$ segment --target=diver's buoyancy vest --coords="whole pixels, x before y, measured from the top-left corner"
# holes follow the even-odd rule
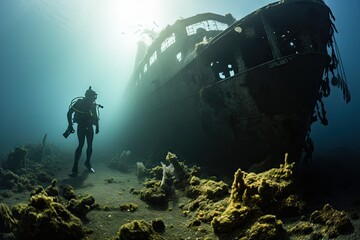
[[[80,99],[71,107],[73,108],[75,112],[73,120],[73,122],[75,122],[79,124],[91,124],[95,125],[98,120],[98,117],[96,111],[96,105],[95,103],[91,103],[90,106],[84,99]]]

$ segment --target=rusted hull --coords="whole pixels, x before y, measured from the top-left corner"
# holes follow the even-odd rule
[[[235,76],[195,91],[189,91],[190,86],[186,84],[186,71],[196,71],[195,64],[189,64],[187,68],[176,76],[163,87],[159,89],[142,103],[138,123],[132,122],[135,127],[132,131],[133,144],[128,147],[144,154],[153,154],[160,158],[168,151],[174,152],[184,158],[205,166],[220,167],[224,170],[232,170],[240,167],[247,169],[260,163],[262,168],[268,168],[279,163],[286,152],[295,159],[299,157],[303,147],[305,136],[310,126],[310,121],[318,95],[323,69],[329,60],[327,56],[320,54],[303,54],[285,58],[280,61],[267,63]],[[152,112],[148,109],[157,109]]]
[[[236,22],[231,23],[230,18],[204,14],[182,21],[177,22],[160,35],[161,39],[150,46],[147,54],[136,70],[127,92],[131,98],[130,105],[132,110],[126,127],[122,133],[122,147],[158,162],[163,159],[167,151],[175,152],[180,158],[220,171],[232,171],[238,168],[263,170],[278,165],[283,159],[285,153],[289,153],[290,160],[298,160],[302,152],[317,100],[321,99],[320,92],[324,71],[329,68],[331,59],[326,47],[332,37],[329,10],[322,1],[294,0],[272,4],[257,11]],[[232,24],[223,31],[203,29],[191,35],[185,35],[184,27],[196,21],[204,22],[208,18]],[[171,40],[171,36],[180,36],[181,41],[170,46],[164,51],[158,49]],[[159,54],[156,63],[153,56]]]
[[[298,159],[304,146],[305,136],[309,129],[314,108],[318,96],[324,67],[329,61],[328,56],[307,54],[299,56],[295,56],[283,59],[283,64],[278,67],[275,61],[262,65],[243,74],[220,82],[212,86],[203,89],[201,96],[201,115],[204,131],[207,136],[207,140],[213,143],[214,152],[209,156],[216,156],[213,161],[218,162],[215,158],[222,159],[227,162],[227,166],[234,168],[239,167],[248,168],[255,164],[260,168],[268,168],[276,165],[283,160],[284,153],[288,153],[291,158]]]

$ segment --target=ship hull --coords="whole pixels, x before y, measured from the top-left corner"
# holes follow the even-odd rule
[[[127,94],[131,97],[128,123],[122,133],[122,147],[128,149],[141,156],[157,162],[163,160],[168,150],[175,153],[182,159],[219,172],[227,172],[242,168],[246,170],[260,171],[276,166],[283,161],[285,153],[289,153],[289,160],[298,161],[304,149],[306,136],[309,131],[316,103],[320,98],[320,91],[324,72],[329,66],[331,60],[326,47],[331,37],[330,30],[329,10],[321,1],[295,0],[269,5],[236,22],[220,34],[206,36],[205,30],[190,36],[187,45],[183,43],[164,53],[147,73],[140,71],[148,65],[145,60],[140,64],[135,76],[145,75],[146,79],[135,77]],[[185,56],[172,65],[171,59],[180,50]],[[211,41],[200,42],[210,36]],[[198,40],[201,44],[190,45]],[[149,52],[157,48],[154,44]],[[186,24],[179,22],[178,27]],[[185,52],[184,45],[188,48]]]
[[[193,86],[188,85],[187,73],[196,71],[196,63],[188,65],[186,69],[178,74],[165,85],[146,98],[138,108],[138,115],[132,123],[132,128],[127,129],[131,135],[127,138],[128,148],[141,155],[146,155],[161,160],[167,151],[174,152],[184,159],[214,169],[233,170],[239,167],[246,169],[260,170],[275,166],[283,161],[284,154],[288,152],[291,159],[298,159],[303,149],[305,136],[309,129],[314,108],[319,92],[324,66],[328,64],[328,56],[320,54],[302,54],[288,57],[277,61],[272,61],[235,76],[205,87],[190,91]]]

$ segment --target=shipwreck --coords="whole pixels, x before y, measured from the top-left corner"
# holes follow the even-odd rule
[[[323,124],[327,124],[324,106],[322,99],[330,94],[331,83],[341,89],[346,102],[350,101],[350,95],[334,36],[336,30],[332,13],[328,6],[321,0],[283,0],[263,7],[236,21],[231,14],[224,15],[205,13],[178,20],[157,34],[150,34],[154,39],[150,45],[139,41],[134,70],[124,95],[127,108],[123,116],[125,124],[121,134],[122,139],[121,146],[143,156],[157,153],[162,154],[158,161],[162,160],[168,151],[174,152],[184,159],[204,166],[235,170],[240,167],[246,169],[257,167],[264,169],[277,165],[282,160],[285,153],[289,153],[289,160],[298,161],[304,152],[311,152],[313,146],[309,136],[312,122],[319,118]]]

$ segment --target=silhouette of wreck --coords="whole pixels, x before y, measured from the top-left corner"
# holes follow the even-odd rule
[[[149,46],[139,41],[134,71],[124,94],[127,110],[123,117],[126,124],[121,133],[123,141],[122,146],[140,155],[159,153],[157,161],[163,160],[167,151],[175,152],[184,159],[206,166],[227,169],[258,167],[265,169],[276,165],[283,160],[284,153],[289,153],[289,160],[298,161],[304,151],[311,152],[312,144],[309,134],[311,125],[318,117],[323,124],[327,124],[324,107],[322,99],[330,94],[330,82],[342,89],[346,103],[351,99],[334,37],[335,27],[331,10],[321,0],[289,0],[272,3],[259,9],[237,21],[229,13],[225,16],[211,13],[200,14],[184,19],[180,19],[160,32]]]

